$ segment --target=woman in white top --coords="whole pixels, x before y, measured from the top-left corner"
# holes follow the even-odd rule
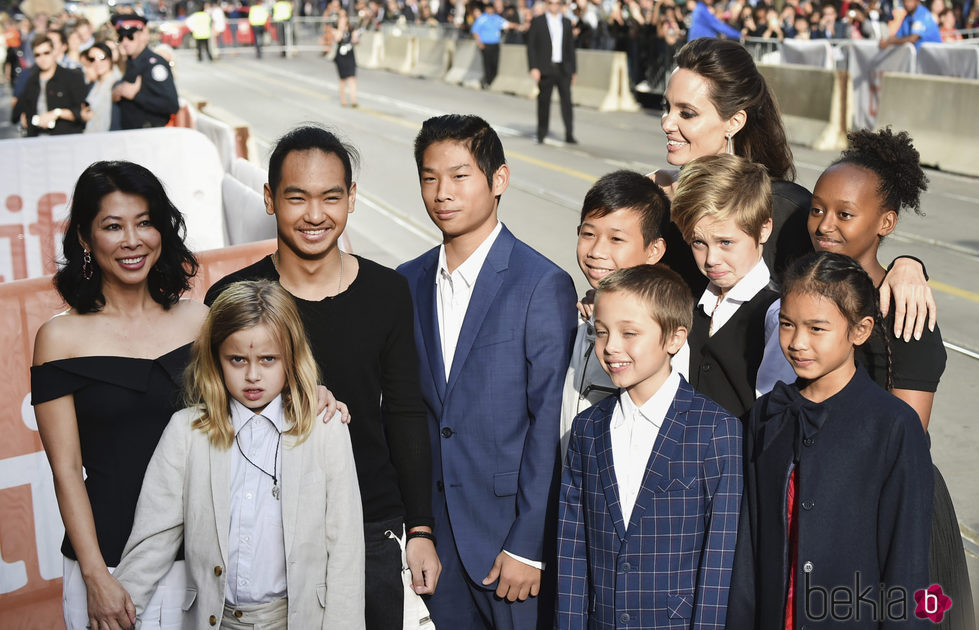
[[[121,75],[112,60],[112,54],[110,49],[105,43],[96,43],[85,52],[88,62],[85,68],[86,78],[91,83],[91,89],[82,110],[82,117],[86,124],[85,133],[106,132],[110,130],[112,119],[112,110],[113,106],[111,95],[113,85],[120,79]]]

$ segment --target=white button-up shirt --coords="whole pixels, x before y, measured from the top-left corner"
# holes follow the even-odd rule
[[[614,471],[624,525],[628,528],[631,515],[650,461],[651,453],[660,429],[679,388],[680,374],[674,369],[656,393],[641,406],[637,406],[626,390],[621,391],[612,415],[610,431]]]
[[[555,16],[548,12],[545,15],[552,45],[551,61],[555,64],[560,64],[563,60],[563,15],[559,14]]]
[[[283,445],[279,444],[281,432],[287,429],[280,394],[259,414],[255,414],[235,399],[231,400],[231,419],[238,445],[232,445],[231,472],[229,550],[225,596],[227,602],[232,605],[250,605],[270,602],[287,597],[286,568],[281,503],[272,493],[273,479],[258,467],[276,476],[281,488],[282,454]],[[247,461],[242,452],[253,462]]]
[[[440,247],[436,277],[437,307],[437,316],[446,381],[448,381],[459,336],[474,289],[476,281],[491,248],[502,230],[502,223],[498,221],[493,230],[465,261],[450,273],[446,261],[444,244]],[[543,563],[520,557],[504,550],[510,556],[524,563],[539,569],[543,569]]]
[[[437,317],[439,327],[446,381],[448,381],[458,340],[475,284],[486,258],[502,229],[502,224],[498,221],[494,229],[463,263],[450,273],[447,266],[444,244],[440,246],[436,279],[437,303]]]
[[[769,284],[771,278],[770,271],[762,258],[718,303],[720,289],[713,282],[709,283],[698,304],[711,318],[711,334],[717,332],[736,312],[742,305],[749,301]],[[770,391],[779,379],[789,384],[795,381],[795,374],[780,348],[778,330],[778,314],[780,301],[776,300],[766,312],[765,327],[765,346],[762,363],[757,374],[755,386],[756,398]]]

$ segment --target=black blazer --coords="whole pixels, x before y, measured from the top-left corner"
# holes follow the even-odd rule
[[[37,136],[42,132],[54,135],[81,133],[86,126],[81,117],[81,107],[88,93],[83,74],[80,70],[75,70],[57,66],[54,74],[45,86],[48,111],[59,108],[71,110],[76,121],[61,119],[56,120],[54,130],[41,129],[31,124],[31,119],[37,112],[37,101],[40,94],[39,70],[35,67],[28,78],[23,91],[12,113],[12,122],[16,124],[21,114],[25,114],[28,123],[27,135],[31,137]]]
[[[530,69],[539,69],[542,75],[548,74],[551,68],[552,44],[545,14],[532,19],[528,33],[527,42],[528,65]],[[563,30],[562,45],[562,67],[567,74],[576,74],[576,65],[574,39],[571,22],[568,18],[562,17]]]

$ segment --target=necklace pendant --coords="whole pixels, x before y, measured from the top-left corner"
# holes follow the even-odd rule
[[[277,500],[279,500],[280,494],[280,490],[278,485],[273,485],[272,489],[272,493],[273,497]]]

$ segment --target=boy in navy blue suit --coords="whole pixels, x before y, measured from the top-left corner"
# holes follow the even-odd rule
[[[435,536],[443,573],[428,606],[437,627],[450,629],[535,629],[553,613],[553,599],[541,574],[546,567],[553,571],[561,396],[575,327],[575,292],[570,275],[514,237],[497,219],[498,204],[510,178],[500,139],[486,121],[475,116],[447,115],[427,120],[414,141],[422,195],[429,216],[443,234],[443,244],[398,268],[408,279],[413,298],[422,392],[428,411],[433,461]]]
[[[682,347],[691,324],[693,299],[684,281],[668,267],[644,265],[615,272],[599,282],[595,305],[596,355],[619,392],[578,415],[574,420],[561,487],[558,550],[558,624],[562,630],[622,627],[724,629],[742,489],[742,429],[739,421],[694,389],[671,366],[671,358]]]

